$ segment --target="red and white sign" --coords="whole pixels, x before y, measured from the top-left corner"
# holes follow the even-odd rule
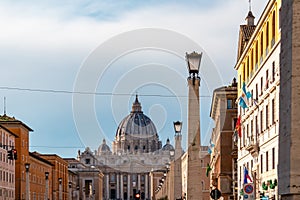
[[[243,188],[244,192],[244,199],[250,200],[254,200],[254,184],[252,183],[246,183],[248,184],[244,184]]]

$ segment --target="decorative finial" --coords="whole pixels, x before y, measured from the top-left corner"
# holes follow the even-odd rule
[[[132,112],[142,112],[141,104],[140,103],[138,99],[138,94],[136,94],[136,98],[132,106]]]
[[[251,0],[249,0],[249,11],[251,11]]]

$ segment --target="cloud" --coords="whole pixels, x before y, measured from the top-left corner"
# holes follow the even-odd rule
[[[1,73],[6,75],[0,79],[0,85],[7,86],[18,86],[35,88],[72,90],[74,80],[79,69],[85,58],[102,43],[121,33],[141,28],[153,27],[172,30],[190,38],[199,44],[207,53],[217,67],[224,80],[224,84],[228,83],[236,73],[233,68],[236,57],[239,25],[244,23],[244,19],[247,13],[248,5],[246,0],[210,1],[185,1],[181,3],[170,1],[140,1],[136,5],[134,1],[124,1],[116,3],[109,1],[77,1],[18,1],[13,3],[9,1],[0,3],[0,25],[1,29],[0,40],[0,59],[2,63]],[[253,2],[253,13],[258,17],[267,0]],[[26,113],[22,113],[22,119],[28,121],[30,125],[35,124],[32,128],[47,132],[47,127],[39,127],[35,119],[26,119]],[[43,106],[43,112],[53,112],[60,113],[66,109],[48,109]],[[29,107],[38,99],[32,100],[29,94],[26,98]],[[15,102],[15,111],[14,115],[18,115],[17,110],[23,106]],[[50,114],[55,117],[56,122],[63,121],[59,119],[60,114]],[[71,103],[70,98],[64,97],[64,105]],[[40,97],[47,105],[47,100],[51,105],[51,99]],[[74,127],[70,128],[73,124],[64,126],[67,130],[73,131]],[[116,127],[110,127],[114,133]],[[63,126],[57,123],[58,128]],[[45,121],[39,124],[47,124]],[[33,141],[38,142],[38,138]],[[33,109],[28,108],[29,112]]]

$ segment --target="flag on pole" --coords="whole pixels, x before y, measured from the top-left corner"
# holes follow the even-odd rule
[[[235,132],[237,132],[238,136],[241,137],[241,119],[239,115],[238,117],[235,128]]]
[[[208,153],[211,154],[212,154],[212,151],[210,147],[208,147]]]
[[[207,178],[209,174],[209,173],[212,169],[209,164],[210,163],[207,163],[206,174]]]
[[[246,109],[244,108],[248,108],[249,100],[252,96],[252,94],[248,91],[247,91],[245,82],[243,82],[242,91],[242,93],[240,97],[239,98],[239,104],[242,108]]]
[[[211,148],[212,148],[216,145],[212,143],[211,138],[209,142]]]
[[[246,167],[244,165],[244,184],[247,184],[248,182],[248,180],[252,182],[253,182]]]

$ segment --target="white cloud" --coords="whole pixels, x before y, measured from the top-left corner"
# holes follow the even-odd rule
[[[176,4],[172,2],[165,2],[160,6],[156,4],[141,5],[135,8],[131,8],[125,12],[122,6],[117,9],[121,14],[108,19],[100,14],[93,16],[101,8],[90,6],[94,4],[84,5],[82,1],[76,1],[76,5],[58,3],[54,4],[14,3],[0,3],[0,25],[1,29],[0,38],[0,59],[2,63],[1,72],[7,76],[0,78],[0,85],[72,90],[73,82],[83,60],[94,49],[103,42],[114,36],[124,32],[140,28],[146,28],[150,27],[168,29],[187,36],[199,44],[208,54],[218,67],[226,84],[235,74],[233,67],[236,57],[239,25],[243,23],[248,9],[247,0],[227,0],[213,6],[205,7],[195,6],[191,2],[191,6]],[[253,13],[258,17],[268,0],[253,2]],[[115,6],[103,5],[108,9],[116,8]],[[117,11],[111,11],[115,16]],[[83,11],[78,10],[82,6]],[[16,103],[15,107],[21,106]]]

